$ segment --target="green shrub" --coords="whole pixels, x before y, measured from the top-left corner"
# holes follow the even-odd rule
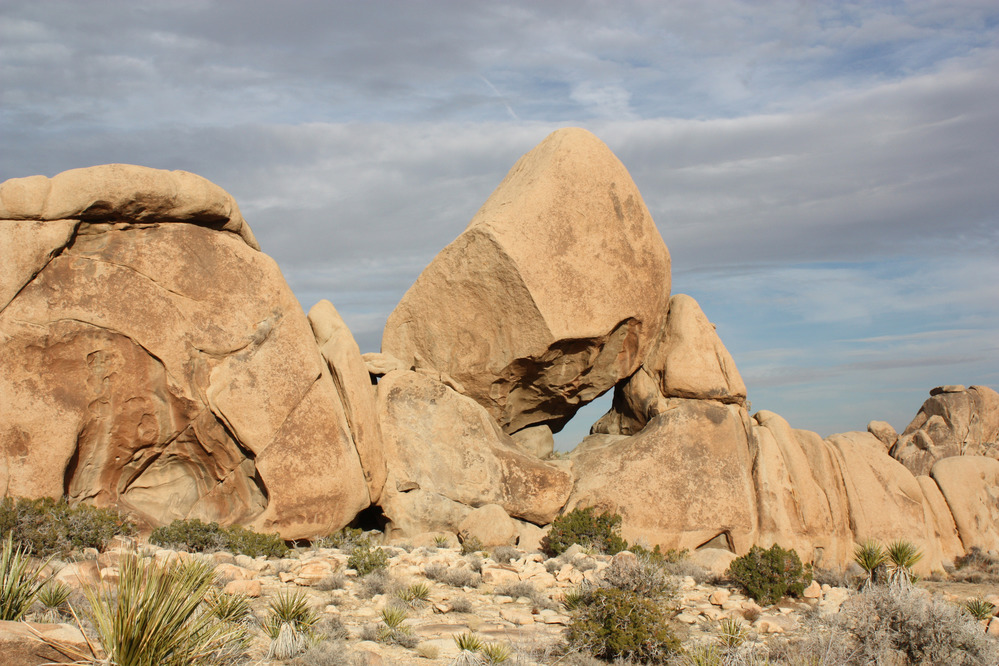
[[[581,509],[576,509],[555,518],[548,533],[541,541],[541,549],[548,557],[555,557],[561,554],[574,544],[593,549],[606,554],[614,554],[626,549],[628,545],[626,541],[620,537],[620,532],[622,519],[620,515],[607,512],[596,514],[593,506]]]
[[[598,658],[606,660],[624,659],[642,663],[662,663],[680,650],[680,643],[669,627],[669,617],[659,604],[632,592],[611,588],[588,591],[586,601],[575,608],[568,630],[567,642],[570,649],[586,652]]]
[[[116,535],[133,536],[137,530],[135,525],[114,509],[99,508],[84,504],[71,505],[66,498],[55,499],[51,498],[30,499],[5,497],[0,502],[0,533],[12,535],[14,542],[21,544],[37,557],[66,556],[72,551],[90,547],[104,551],[108,542]]]
[[[457,537],[461,546],[461,555],[468,555],[476,553],[483,550],[484,546],[479,538],[473,535],[470,535],[466,530],[458,533]]]
[[[345,527],[333,534],[313,540],[313,545],[322,548],[336,548],[345,550],[349,550],[358,542],[367,538],[364,534],[363,530],[358,528]]]
[[[386,569],[388,566],[388,555],[385,550],[379,547],[372,547],[370,540],[365,539],[355,544],[348,559],[347,564],[348,568],[355,569],[359,576],[364,576],[378,570]]]
[[[150,542],[161,546],[178,549],[184,549],[199,552],[222,550],[237,554],[242,554],[252,557],[264,556],[273,557],[282,557],[290,550],[278,534],[265,534],[257,533],[237,525],[222,527],[216,522],[205,523],[197,519],[174,520],[170,525],[154,529],[149,538]]]
[[[812,580],[811,565],[803,566],[797,554],[793,549],[786,550],[775,544],[770,549],[766,550],[754,545],[747,554],[732,561],[727,573],[728,577],[740,584],[753,599],[765,605],[772,605],[785,596],[799,596]]]
[[[615,560],[603,572],[603,581],[611,587],[635,593],[641,596],[661,602],[670,602],[676,597],[678,587],[673,577],[667,572],[666,561],[643,557],[637,557],[633,560]]]

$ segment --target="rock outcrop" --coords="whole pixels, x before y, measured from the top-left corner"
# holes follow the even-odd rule
[[[669,548],[719,547],[743,553],[758,539],[758,515],[752,476],[753,454],[750,448],[750,422],[743,408],[716,402],[673,398],[663,412],[653,418],[639,434],[630,437],[594,435],[587,438],[569,455],[578,480],[566,508],[593,506],[623,515],[622,533],[626,539]]]
[[[318,350],[310,326],[275,263],[259,251],[233,200],[221,188],[193,175],[120,164],[68,171],[53,178],[16,179],[0,185],[0,255],[5,258],[0,285],[0,406],[0,484],[5,494],[31,497],[68,495],[71,499],[118,506],[156,525],[181,517],[245,523],[295,539],[339,529],[369,504],[369,495],[340,397]]]
[[[379,504],[388,523],[386,534],[393,538],[433,531],[456,532],[473,509],[489,505],[498,505],[511,517],[542,525],[550,522],[566,502],[574,482],[568,464],[562,461],[544,462],[525,452],[502,431],[481,405],[424,374],[406,371],[393,371],[382,378],[378,386],[377,400],[388,470],[388,478]]]
[[[519,160],[460,236],[437,255],[389,316],[381,348],[410,366],[432,368],[446,373],[463,387],[463,392],[480,403],[507,433],[542,423],[557,431],[581,407],[636,371],[661,328],[669,296],[670,266],[668,251],[626,169],[604,144],[584,129],[565,129],[555,132]]]
[[[592,433],[621,434],[637,434],[649,420],[665,409],[669,398],[679,398],[713,400],[728,404],[745,405],[748,392],[731,356],[719,338],[715,329],[694,299],[684,294],[678,294],[670,298],[668,311],[663,327],[642,364],[634,374],[616,387],[611,410],[593,426]]]
[[[999,459],[999,394],[987,387],[951,385],[934,388],[915,417],[905,429],[891,448],[891,455],[917,475],[928,475],[937,461],[954,456],[986,456]]]

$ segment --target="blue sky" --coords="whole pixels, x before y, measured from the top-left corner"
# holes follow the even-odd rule
[[[904,428],[932,386],[947,383],[999,385],[999,42],[999,6],[994,2],[574,2],[570,3],[169,1],[150,2],[1,1],[0,12],[0,180],[112,161],[199,172],[234,193],[264,249],[276,259],[305,309],[323,297],[337,305],[364,351],[377,351],[386,316],[433,255],[459,234],[517,158],[559,126],[583,126],[600,136],[630,169],[672,254],[674,292],[693,295],[716,326],[745,378],[753,406],[779,412],[795,426],[829,433],[862,428],[873,418]],[[573,421],[560,437],[563,448],[579,440],[606,406],[606,398]]]

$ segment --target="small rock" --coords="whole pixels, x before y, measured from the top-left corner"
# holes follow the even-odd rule
[[[760,618],[752,625],[759,633],[772,634],[784,633],[784,628],[779,624],[775,622],[773,618]]]
[[[500,610],[500,616],[505,620],[513,624],[522,626],[532,624],[534,623],[534,615],[528,611],[511,608],[504,608]]]
[[[721,588],[711,593],[708,598],[710,603],[716,606],[723,606],[723,604],[729,600],[730,594],[729,590]]]
[[[698,620],[697,616],[686,612],[682,612],[677,615],[675,619],[680,622],[686,624],[695,624]]]
[[[822,587],[817,581],[813,580],[809,586],[802,592],[802,597],[806,599],[820,599],[822,596]]]
[[[258,580],[233,580],[225,585],[223,591],[229,594],[240,594],[250,598],[259,598],[262,593],[262,583]]]

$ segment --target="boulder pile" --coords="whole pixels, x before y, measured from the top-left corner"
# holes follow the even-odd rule
[[[908,539],[925,551],[922,570],[936,570],[973,548],[999,551],[999,394],[986,387],[939,386],[901,435],[884,422],[827,438],[793,427],[772,411],[749,412],[746,386],[714,327],[693,297],[671,292],[670,255],[626,168],[599,139],[579,128],[555,131],[517,163],[463,232],[429,264],[388,318],[380,353],[363,355],[333,304],[322,300],[305,315],[272,259],[263,254],[231,195],[197,175],[122,164],[7,180],[0,189],[0,481],[6,496],[59,496],[122,509],[152,527],[183,517],[243,524],[291,539],[317,538],[359,521],[376,525],[395,543],[430,533],[467,533],[493,545],[533,546],[556,516],[575,507],[595,506],[622,515],[624,538],[651,546],[743,554],[753,545],[791,547],[819,567],[840,567],[851,560],[856,541]],[[612,389],[613,405],[569,456],[554,456],[552,438],[580,407]]]

